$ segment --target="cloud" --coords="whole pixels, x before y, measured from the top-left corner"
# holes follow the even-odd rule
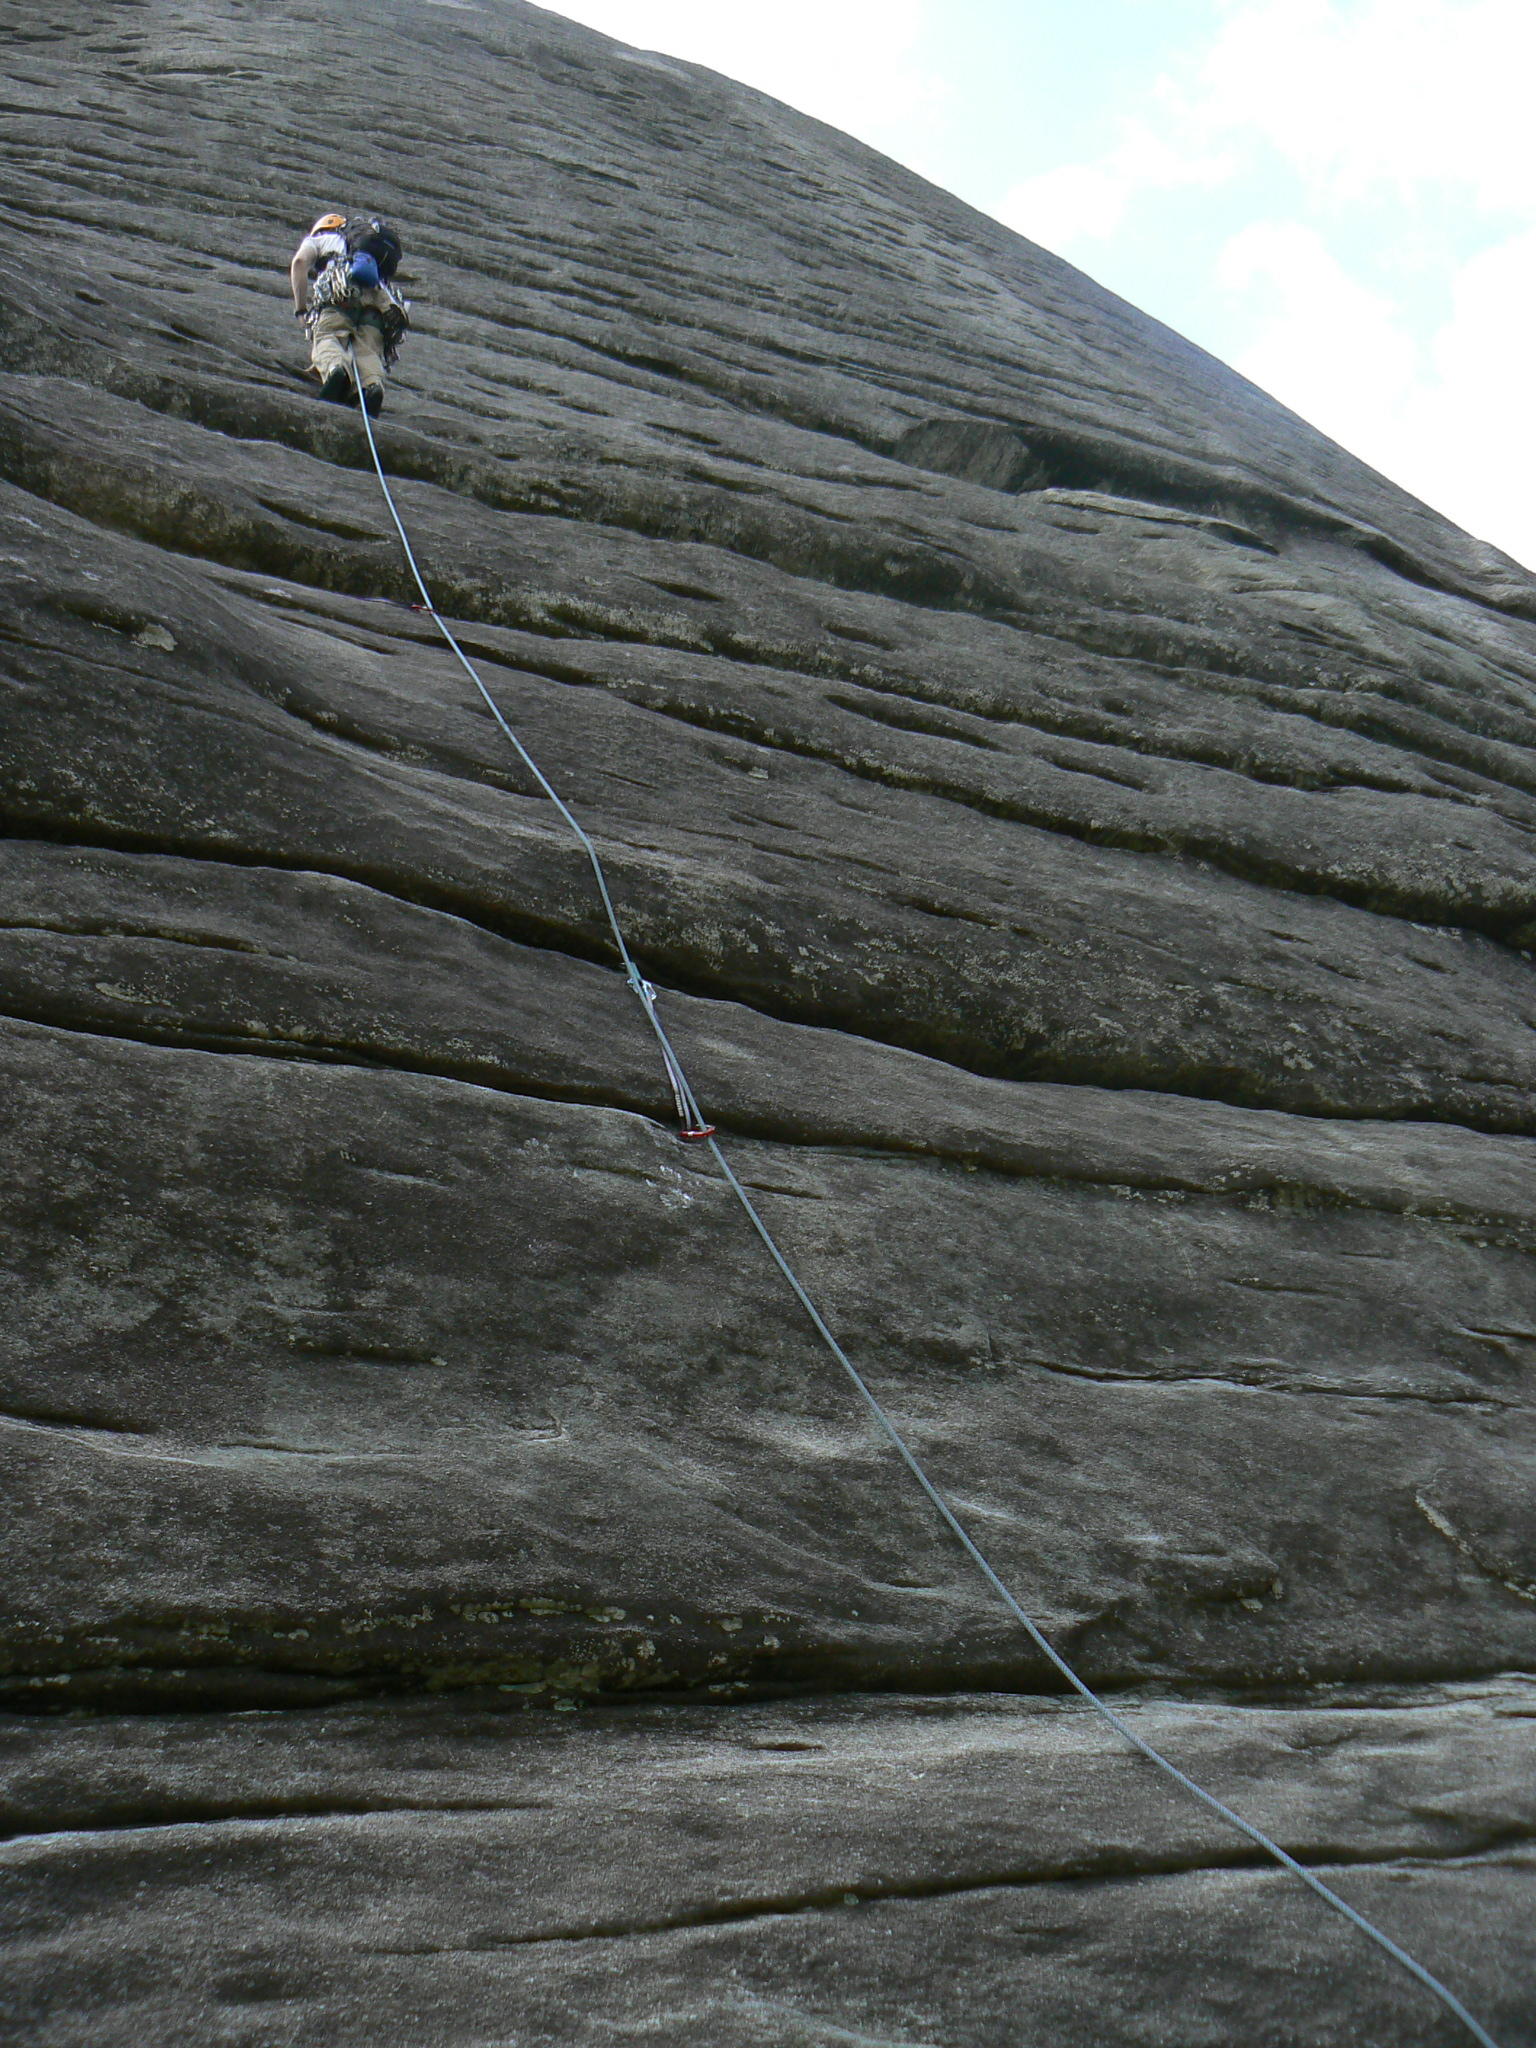
[[[1424,373],[1422,355],[1391,300],[1361,283],[1338,261],[1316,229],[1296,221],[1268,221],[1250,224],[1227,242],[1215,262],[1215,282],[1230,294],[1247,298],[1259,332],[1236,366],[1334,438],[1346,438],[1346,427],[1357,445],[1368,424],[1390,419]]]
[[[1406,199],[1432,186],[1453,189],[1488,211],[1526,207],[1536,160],[1536,127],[1530,116],[1530,78],[1536,54],[1536,16],[1527,0],[1240,0],[1230,5],[1212,46],[1182,74],[1166,79],[1159,92],[1168,113],[1196,132],[1262,141],[1316,188],[1346,201],[1380,195]]]
[[[1536,123],[1530,111],[1530,79],[1536,64],[1536,11],[1527,0],[1226,0],[1216,35],[1184,51],[1144,94],[1144,112],[1122,123],[1116,140],[1099,157],[1050,169],[1011,187],[988,209],[1007,224],[1059,250],[1108,239],[1123,227],[1138,204],[1185,188],[1214,189],[1247,173],[1272,176],[1275,159],[1300,180],[1310,199],[1334,205],[1420,199],[1431,190],[1494,215],[1528,216],[1536,180]]]
[[[1532,227],[1479,254],[1461,269],[1454,282],[1451,317],[1434,336],[1429,349],[1433,373],[1422,427],[1424,484],[1413,486],[1454,519],[1536,570],[1536,508],[1528,483],[1536,464],[1536,415],[1529,403],[1531,333],[1536,329],[1536,229]]]
[[[1449,317],[1422,337],[1416,334],[1390,298],[1359,283],[1331,253],[1318,230],[1293,220],[1254,223],[1227,241],[1216,266],[1218,281],[1244,305],[1255,323],[1253,341],[1236,356],[1234,367],[1354,453],[1464,527],[1536,567],[1536,510],[1526,484],[1536,462],[1536,416],[1525,402],[1530,334],[1536,321],[1536,228],[1522,231],[1466,261],[1452,279]]]
[[[1129,123],[1114,149],[1096,160],[1058,167],[1013,185],[990,210],[1000,221],[1035,241],[1058,251],[1087,242],[1107,240],[1121,230],[1135,203],[1148,194],[1183,188],[1214,188],[1232,175],[1236,164],[1228,152],[1177,149],[1142,123]]]
[[[1476,256],[1461,269],[1454,283],[1451,317],[1435,337],[1433,355],[1437,371],[1444,380],[1492,381],[1520,392],[1524,412],[1530,413],[1528,401],[1532,336],[1536,331],[1536,228],[1529,229]]]
[[[1138,259],[1150,232],[1175,245],[1184,301],[1158,310],[1343,445],[1471,530],[1536,567],[1536,519],[1520,482],[1536,461],[1536,431],[1528,405],[1528,338],[1536,327],[1536,124],[1529,107],[1536,56],[1536,11],[1527,0],[1218,0],[1215,31],[1171,61],[1097,157],[1049,169],[1009,189],[990,209],[1009,226],[1089,265],[1110,284],[1118,268],[1146,278]],[[1209,195],[1174,217],[1168,201],[1179,191]],[[1229,228],[1257,203],[1267,214],[1232,235]]]
[[[777,0],[772,9],[727,5],[724,0],[649,0],[638,9],[633,0],[560,0],[554,11],[615,38],[706,66],[759,89],[879,147],[911,149],[911,126],[939,108],[946,91],[920,60],[919,47],[936,0]]]

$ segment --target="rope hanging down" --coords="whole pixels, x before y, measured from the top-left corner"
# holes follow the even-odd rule
[[[627,981],[657,1039],[685,1138],[705,1142],[721,1173],[810,1322],[867,1407],[873,1419],[966,1555],[1031,1641],[1073,1691],[1129,1745],[1218,1818],[1285,1869],[1410,1974],[1448,2009],[1482,2048],[1499,2048],[1490,2034],[1445,1984],[1273,1839],[1199,1784],[1141,1735],[1097,1693],[1057,1651],[998,1574],[920,1462],[892,1418],[835,1337],[730,1164],[702,1113],[681,1063],[658,1016],[655,990],[641,975],[620,926],[603,865],[592,840],[528,752],[431,599],[384,471],[370,417],[358,406],[378,480],[425,612],[433,621],[524,766],[572,832],[587,857]]]

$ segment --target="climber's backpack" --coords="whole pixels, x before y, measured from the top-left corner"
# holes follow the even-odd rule
[[[387,284],[394,276],[403,252],[399,235],[393,227],[377,217],[357,216],[346,219],[343,231],[348,259],[360,253],[366,253],[374,259],[382,282]]]

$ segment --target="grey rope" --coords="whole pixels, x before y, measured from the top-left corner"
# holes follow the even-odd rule
[[[434,604],[418,564],[381,463],[370,417],[362,401],[355,354],[349,341],[348,350],[359,395],[359,414],[363,421],[376,473],[423,606],[478,691],[490,714],[545,797],[551,802],[582,848],[589,863],[626,981],[635,995],[657,1039],[679,1117],[687,1126],[702,1132],[704,1120],[685,1073],[655,1010],[655,990],[641,975],[627,943],[614,906],[603,863],[592,840],[521,741]]]
[[[711,1133],[706,1142],[718,1168],[812,1325],[865,1404],[878,1427],[982,1577],[1060,1676],[1125,1742],[1220,1819],[1284,1868],[1401,1966],[1445,2006],[1483,2048],[1498,2048],[1497,2042],[1444,1983],[1267,1834],[1201,1786],[1133,1728],[1077,1672],[1053,1646],[990,1563],[831,1330]],[[594,844],[528,752],[432,602],[386,477],[367,409],[358,404],[377,476],[424,608],[468,674],[504,735],[581,845],[591,865],[626,977],[655,1033],[680,1117],[701,1135],[706,1129],[696,1098],[655,1009],[655,991],[640,974],[622,932],[601,861]]]

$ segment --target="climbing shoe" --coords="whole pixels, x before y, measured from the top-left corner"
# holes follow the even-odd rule
[[[351,395],[352,383],[349,371],[345,367],[337,366],[329,372],[319,387],[318,395],[320,399],[333,402],[346,402]]]
[[[384,390],[382,384],[371,384],[364,387],[362,395],[365,408],[371,417],[377,417],[382,410],[384,399]]]

